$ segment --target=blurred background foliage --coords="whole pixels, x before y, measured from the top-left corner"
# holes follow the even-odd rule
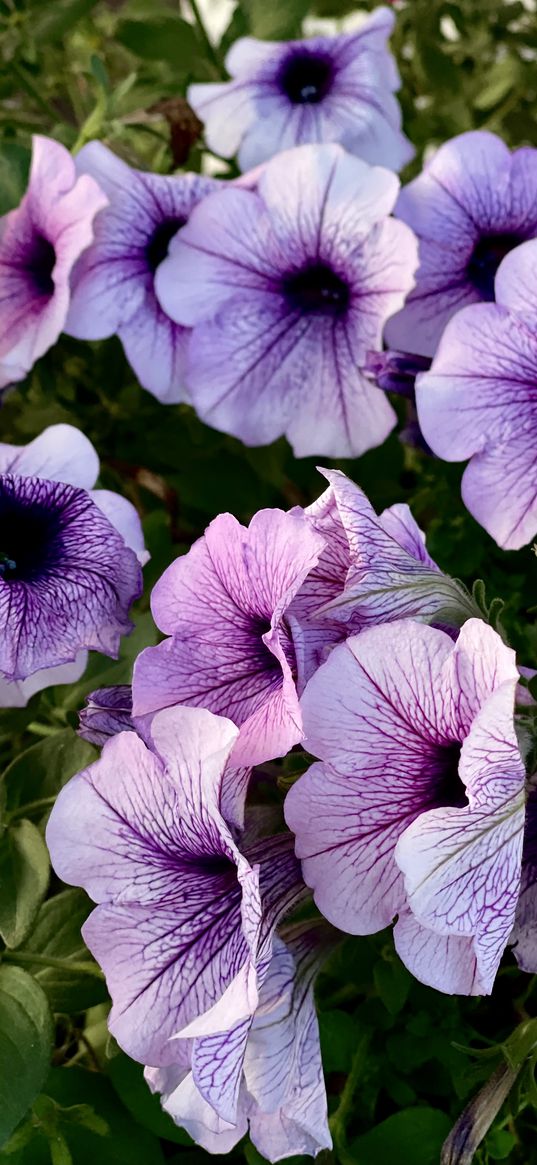
[[[79,935],[91,904],[81,891],[64,888],[50,872],[43,834],[47,811],[64,782],[97,754],[74,734],[84,693],[104,684],[129,681],[133,658],[157,637],[148,611],[151,586],[172,558],[185,551],[216,513],[228,509],[245,523],[259,507],[307,504],[324,488],[313,459],[295,461],[285,441],[255,450],[205,427],[186,406],[163,407],[136,384],[117,340],[85,345],[63,336],[0,409],[0,440],[25,443],[52,422],[65,421],[84,429],[101,455],[101,484],[124,493],[139,507],[151,556],[133,633],[117,663],[94,655],[85,678],[70,689],[49,689],[24,709],[0,713],[0,935],[0,1159],[10,1165],[203,1165],[206,1154],[167,1118],[143,1084],[141,1068],[124,1056],[106,1033],[106,988]],[[12,0],[0,0],[0,214],[17,204],[26,186],[32,132],[45,133],[74,148],[98,136],[133,165],[166,173],[182,167],[233,176],[233,165],[204,154],[199,124],[183,99],[189,81],[223,79],[226,48],[241,34],[278,39],[353,26],[357,9],[351,0],[203,0]],[[513,1084],[474,1160],[480,1165],[503,1160],[523,1165],[537,1161],[537,1086],[534,1080],[537,1002],[534,979],[519,973],[508,956],[491,999],[453,1000],[416,984],[397,959],[389,932],[369,939],[348,939],[320,978],[318,994],[322,1043],[335,1151],[322,1157],[346,1165],[436,1165],[444,1139],[467,1102],[491,1078],[477,1110],[484,1129]],[[537,143],[537,23],[535,0],[396,0],[397,25],[392,43],[402,75],[401,99],[406,129],[418,152],[403,179],[412,177],[434,146],[464,130],[487,127],[514,146]],[[340,466],[364,488],[377,508],[407,500],[427,534],[429,550],[444,569],[469,584],[483,578],[488,602],[497,595],[505,600],[502,622],[523,663],[536,666],[537,562],[532,548],[503,553],[466,513],[460,499],[460,470],[403,444],[394,433],[381,449]],[[258,1153],[246,1143],[227,1159],[261,1165]],[[456,1138],[446,1162],[463,1161]]]

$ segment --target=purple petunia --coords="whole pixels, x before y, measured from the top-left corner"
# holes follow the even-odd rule
[[[38,135],[33,138],[32,161],[28,189],[19,206],[0,219],[0,388],[24,378],[35,362],[55,343],[64,327],[70,300],[70,275],[75,262],[92,241],[94,216],[108,201],[92,177],[77,175],[72,157],[61,144]]]
[[[194,174],[168,177],[134,170],[99,142],[91,142],[82,149],[76,159],[77,173],[92,175],[107,194],[110,203],[96,219],[94,244],[76,266],[71,306],[65,331],[80,339],[101,339],[117,333],[122,343],[127,357],[143,387],[165,404],[184,400],[184,367],[188,330],[174,323],[160,307],[154,292],[155,274],[167,254],[170,241],[185,224],[193,208],[220,184],[214,179]]]
[[[246,529],[229,514],[219,515],[186,555],[177,559],[164,573],[152,592],[151,605],[156,624],[170,638],[142,652],[135,664],[133,683],[133,716],[144,718],[162,708],[178,704],[200,705],[231,718],[242,729],[234,749],[234,763],[247,766],[283,755],[303,737],[296,683],[296,660],[291,626],[286,622],[286,613],[305,578],[318,561],[324,543],[301,511],[264,510],[256,514]]]
[[[87,647],[116,656],[121,635],[130,632],[129,607],[142,591],[140,564],[147,560],[140,522],[134,507],[124,498],[110,491],[92,489],[100,466],[94,447],[80,431],[68,425],[51,426],[25,447],[0,444],[0,624],[2,628],[0,651],[0,706],[24,705],[33,693],[52,684],[70,682],[80,677],[85,667]]]
[[[413,228],[418,237],[420,265],[416,277],[416,285],[402,309],[386,326],[386,339],[390,346],[430,356],[434,355],[443,330],[454,313],[467,304],[494,300],[494,280],[499,264],[506,254],[521,243],[537,235],[537,150],[527,147],[510,152],[507,146],[493,134],[485,131],[472,131],[459,136],[441,146],[423,172],[400,192],[395,214]]]
[[[471,458],[462,479],[462,497],[469,511],[503,549],[517,549],[530,541],[537,532],[537,239],[521,245],[503,260],[495,277],[496,303],[475,305],[465,308],[449,322],[430,371],[419,375],[416,384],[416,400],[420,425],[427,441],[436,454],[449,462]]]
[[[401,111],[393,94],[400,84],[397,67],[385,44],[394,27],[394,13],[382,6],[368,17],[358,31],[333,37],[316,37],[305,40],[275,43],[248,38],[239,39],[227,54],[226,67],[233,80],[225,83],[194,84],[189,87],[188,100],[205,123],[205,136],[209,148],[221,156],[231,157],[237,152],[241,169],[246,170],[266,161],[279,152],[300,144],[336,142],[368,162],[399,170],[414,156],[413,147],[401,131]]]
[[[227,1018],[216,1009],[198,1025],[204,1029],[191,1041],[177,1040],[177,1063],[164,1069],[147,1068],[145,1075],[151,1088],[163,1094],[163,1108],[209,1152],[223,1153],[234,1147],[248,1129],[254,1146],[271,1162],[296,1154],[316,1155],[321,1149],[332,1147],[327,1120],[327,1103],[320,1055],[319,1036],[312,986],[316,973],[335,940],[323,932],[324,923],[289,925],[274,939],[272,956],[253,1016],[226,1030],[221,1029]]]
[[[519,678],[514,655],[491,628],[474,618],[465,624],[455,645],[442,631],[407,620],[365,631],[335,649],[309,683],[302,699],[307,748],[321,759],[292,788],[286,799],[286,820],[293,831],[306,882],[312,887],[318,906],[331,922],[350,933],[367,934],[382,930],[398,915],[394,938],[400,956],[418,979],[449,993],[489,993],[513,926],[520,886],[525,809],[525,772],[514,727],[514,697]]]
[[[271,959],[274,928],[282,916],[302,898],[304,890],[289,834],[237,842],[220,809],[227,761],[238,733],[234,724],[203,709],[174,707],[153,718],[151,751],[133,731],[123,732],[106,742],[100,759],[69,782],[60,793],[49,820],[46,837],[55,869],[65,882],[83,887],[98,905],[84,925],[83,938],[105,972],[113,1004],[108,1025],[122,1047],[141,1063],[162,1068],[176,1064],[179,1046],[172,1037],[193,1035],[219,1014],[228,1030],[253,1016]],[[244,788],[235,789],[236,800],[244,800]],[[235,818],[241,817],[241,805],[235,805]]]
[[[195,209],[156,274],[156,292],[165,311],[180,324],[194,327],[189,347],[187,385],[193,405],[203,420],[251,445],[267,444],[285,433],[299,457],[316,452],[330,456],[355,456],[383,442],[395,423],[395,414],[383,393],[373,385],[364,370],[368,351],[380,347],[383,324],[402,304],[412,285],[417,258],[415,238],[407,225],[390,218],[399,182],[393,173],[353,158],[336,145],[299,147],[271,160],[258,177],[256,191],[229,187],[209,196]]]

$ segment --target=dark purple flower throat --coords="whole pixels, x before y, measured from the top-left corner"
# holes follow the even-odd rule
[[[331,89],[334,76],[333,64],[329,57],[305,51],[301,51],[292,54],[283,62],[278,78],[278,83],[282,92],[286,95],[293,104],[315,104],[321,102],[327,95]]]
[[[317,262],[308,265],[300,270],[290,273],[283,278],[282,289],[291,309],[307,314],[314,313],[335,316],[344,314],[348,307],[350,296],[348,284],[328,265],[321,262]]]
[[[494,283],[497,270],[504,257],[524,240],[521,236],[511,233],[489,234],[481,237],[474,248],[467,267],[467,273],[470,280],[483,299],[488,302],[493,302],[495,298],[495,292]]]
[[[186,224],[186,218],[182,217],[173,217],[165,219],[156,226],[146,245],[145,252],[146,257],[150,270],[154,274],[162,261],[166,258],[171,240],[180,228]]]

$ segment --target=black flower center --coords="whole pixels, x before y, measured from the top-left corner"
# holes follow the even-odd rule
[[[29,582],[37,579],[44,573],[52,561],[57,531],[57,517],[55,512],[42,503],[15,496],[10,490],[6,490],[0,480],[0,580]]]
[[[461,744],[454,744],[442,749],[441,765],[435,799],[435,804],[439,806],[447,806],[462,808],[468,804],[468,800],[465,786],[459,775],[459,766],[461,750]]]
[[[180,228],[185,225],[187,219],[179,217],[167,218],[157,225],[146,245],[145,254],[150,271],[154,274],[160,264],[167,257],[169,245],[171,240]]]
[[[291,308],[304,313],[313,313],[337,316],[344,314],[349,304],[350,294],[348,284],[327,265],[323,263],[315,263],[297,272],[290,273],[283,280],[282,290]]]
[[[470,280],[483,299],[488,302],[493,302],[495,298],[494,283],[497,270],[504,257],[514,248],[520,244],[523,240],[520,236],[512,233],[500,233],[483,236],[475,246],[467,267],[467,273]]]
[[[35,234],[24,258],[23,266],[30,277],[37,293],[41,296],[51,296],[54,292],[54,283],[52,275],[56,262],[56,254],[53,245],[42,234]]]
[[[278,80],[281,91],[286,95],[293,104],[315,104],[321,102],[327,95],[331,89],[333,78],[333,63],[328,57],[315,55],[305,51],[291,55],[283,63]]]

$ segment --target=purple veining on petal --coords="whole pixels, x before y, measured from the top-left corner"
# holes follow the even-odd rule
[[[514,699],[519,676],[513,654],[490,627],[473,618],[464,625],[455,645],[444,632],[407,620],[366,630],[336,648],[310,681],[301,700],[306,736],[305,747],[321,759],[290,789],[285,806],[287,822],[296,835],[296,851],[319,908],[333,924],[352,933],[373,933],[410,908],[418,924],[436,935],[471,940],[476,970],[471,982],[457,977],[454,947],[441,953],[447,976],[443,982],[424,962],[427,949],[435,958],[435,943],[418,934],[401,936],[400,950],[420,967],[420,977],[449,992],[474,988],[488,993],[513,925],[520,879],[525,773],[514,729]]]
[[[70,277],[74,264],[92,241],[94,216],[106,203],[106,197],[91,177],[77,177],[72,156],[61,144],[36,134],[33,139],[32,161],[28,189],[19,206],[0,219],[0,388],[24,378],[35,362],[58,338],[65,324],[70,298]]]
[[[407,226],[391,217],[399,183],[392,172],[365,164],[336,145],[304,145],[273,158],[258,173],[255,188],[228,185],[197,205],[156,273],[155,286],[161,306],[179,326],[193,327],[187,366],[187,387],[193,404],[203,420],[253,446],[269,443],[285,433],[296,455],[356,456],[381,443],[392,429],[396,417],[384,393],[372,383],[365,370],[368,351],[381,348],[382,329],[389,316],[400,308],[412,284],[417,255],[415,238]]]
[[[0,616],[6,631],[0,649],[0,672],[9,680],[24,679],[34,672],[74,660],[81,648],[94,648],[112,656],[117,654],[120,636],[130,630],[129,607],[142,591],[141,571],[135,555],[125,544],[119,533],[94,504],[86,491],[63,483],[30,476],[21,477],[6,473],[0,475]]]
[[[393,93],[400,85],[398,73],[386,43],[394,24],[393,12],[382,6],[368,16],[356,32],[329,37],[318,36],[298,41],[268,43],[248,37],[237,40],[226,57],[226,67],[232,79],[224,83],[190,84],[187,95],[190,103],[205,123],[205,137],[209,148],[226,157],[237,154],[242,171],[257,166],[283,150],[305,143],[338,142],[351,152],[371,163],[385,165],[398,170],[412,158],[414,150],[401,130],[401,112]]]

